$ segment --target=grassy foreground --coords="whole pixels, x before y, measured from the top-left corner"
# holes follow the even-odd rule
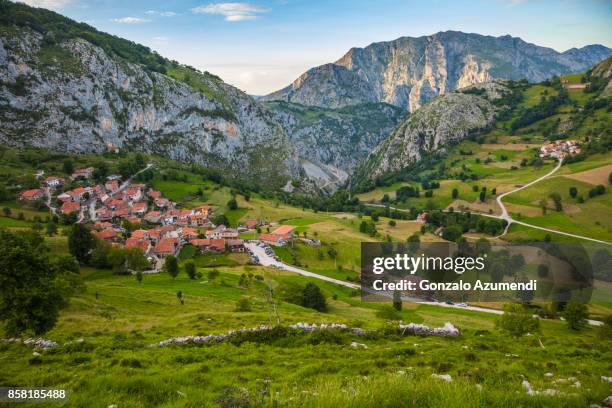
[[[262,267],[224,267],[215,282],[187,279],[183,273],[175,281],[166,275],[146,276],[141,285],[132,277],[115,276],[103,271],[85,270],[87,291],[74,298],[57,326],[44,337],[64,344],[34,357],[33,350],[21,345],[0,343],[0,381],[3,385],[58,387],[71,390],[68,406],[83,407],[116,405],[120,407],[273,406],[333,407],[342,406],[368,407],[427,406],[587,406],[601,401],[609,392],[609,384],[602,382],[600,376],[609,374],[612,357],[612,340],[601,340],[596,329],[588,328],[579,333],[569,331],[562,322],[543,321],[540,333],[515,339],[495,329],[496,316],[461,310],[451,310],[432,306],[405,304],[400,317],[405,321],[421,322],[435,327],[449,320],[463,331],[459,338],[448,338],[384,335],[389,323],[377,314],[384,305],[362,303],[352,290],[317,282],[329,299],[329,312],[320,313],[285,302],[279,304],[281,324],[334,322],[376,330],[376,334],[360,336],[342,332],[256,336],[221,344],[198,346],[151,347],[155,342],[177,336],[227,332],[231,328],[249,327],[269,323],[270,316],[265,297],[268,284],[278,288],[287,282],[309,282],[307,278]],[[526,378],[535,390],[556,389],[560,396],[528,396],[521,385]],[[247,286],[238,285],[241,273],[265,276],[264,282],[253,278]],[[236,300],[247,298],[252,308],[251,312],[236,312]],[[450,374],[452,382],[432,378],[432,374]],[[181,306],[176,297],[178,289],[185,294],[185,304]],[[366,346],[351,347],[353,341]],[[566,380],[554,385],[553,380]]]

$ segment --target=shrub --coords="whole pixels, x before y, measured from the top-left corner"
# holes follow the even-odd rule
[[[238,312],[248,312],[252,311],[251,304],[248,298],[241,298],[236,302],[236,306],[235,311]]]
[[[322,312],[325,312],[327,309],[326,301],[325,297],[318,286],[313,283],[308,283],[303,291],[303,306]]]
[[[386,320],[401,320],[401,317],[397,310],[393,308],[394,307],[388,305],[384,305],[381,309],[376,312],[376,317]]]
[[[504,313],[497,322],[498,327],[515,337],[519,337],[529,332],[534,332],[539,330],[539,320],[533,317],[529,311],[519,304],[508,304],[504,306]]]
[[[589,316],[588,311],[586,304],[576,301],[572,300],[566,305],[565,309],[562,314],[566,321],[569,328],[573,330],[580,330],[586,324],[586,320]]]

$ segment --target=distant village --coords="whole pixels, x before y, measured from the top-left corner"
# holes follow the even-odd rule
[[[178,208],[177,204],[163,196],[161,192],[147,187],[145,184],[122,181],[120,176],[109,176],[104,184],[90,184],[95,168],[89,167],[75,170],[71,176],[71,180],[78,180],[82,186],[68,190],[62,188],[67,184],[65,178],[54,176],[45,177],[42,173],[37,174],[41,182],[40,188],[23,191],[20,195],[21,201],[32,202],[44,201],[54,215],[76,217],[75,222],[91,224],[92,233],[99,239],[106,241],[112,245],[128,248],[139,248],[156,268],[160,267],[163,259],[169,255],[178,255],[183,246],[190,244],[203,253],[246,252],[245,241],[239,237],[241,232],[260,231],[263,226],[269,231],[271,227],[275,228],[271,232],[259,233],[258,241],[266,245],[282,246],[294,240],[294,227],[286,225],[277,226],[256,220],[248,220],[235,228],[212,224],[213,206],[206,204],[190,209]]]
[[[540,152],[539,157],[543,158],[554,157],[552,158],[562,159],[569,155],[576,155],[581,153],[580,145],[578,141],[574,140],[557,140],[557,141],[545,144],[540,148]]]

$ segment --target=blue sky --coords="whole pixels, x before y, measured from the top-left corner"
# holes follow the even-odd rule
[[[258,0],[226,3],[217,1],[103,0],[24,0],[28,4],[52,9],[78,21],[84,21],[101,30],[147,45],[167,57],[219,75],[226,81],[251,94],[260,95],[274,91],[288,84],[310,67],[337,60],[352,46],[363,47],[373,42],[390,40],[403,36],[419,36],[447,30],[457,30],[497,36],[508,34],[561,51],[598,42],[612,48],[612,0],[481,0],[463,1],[441,0],[422,1],[378,0]]]

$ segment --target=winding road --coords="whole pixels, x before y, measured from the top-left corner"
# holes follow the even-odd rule
[[[560,158],[555,168],[548,173],[531,182],[497,196],[496,201],[501,210],[501,215],[497,215],[477,212],[473,213],[486,217],[505,220],[507,223],[503,233],[495,238],[500,238],[506,235],[512,223],[548,232],[599,243],[610,245],[612,245],[610,242],[589,237],[570,233],[549,228],[542,227],[517,220],[511,217],[506,208],[503,202],[503,198],[509,195],[527,188],[548,178],[558,171],[561,167],[563,163],[563,159]],[[364,205],[374,207],[379,207],[386,208],[383,204],[364,203]],[[391,210],[403,212],[409,212],[409,210],[393,207],[389,207]]]

